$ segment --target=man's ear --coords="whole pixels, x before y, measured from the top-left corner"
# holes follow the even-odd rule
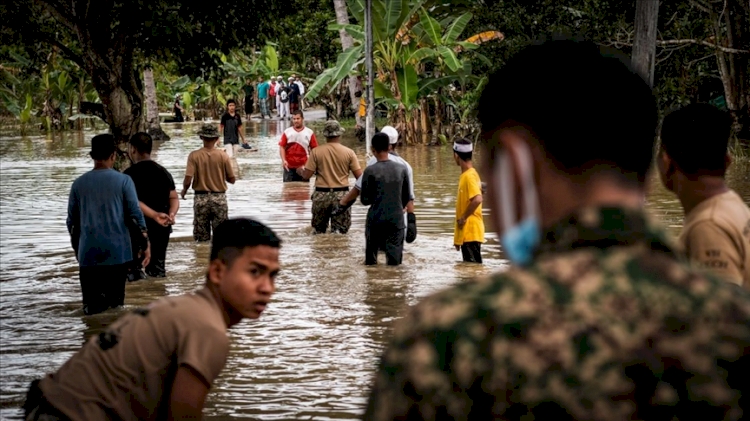
[[[725,170],[728,169],[731,164],[732,164],[733,160],[732,156],[728,153],[725,156]]]
[[[208,269],[208,281],[213,284],[217,286],[220,284],[223,277],[227,268],[225,263],[219,259],[215,259],[210,262]]]

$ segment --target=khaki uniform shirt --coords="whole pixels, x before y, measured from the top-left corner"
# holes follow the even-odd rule
[[[170,388],[179,366],[184,364],[194,369],[210,386],[225,365],[229,349],[226,324],[219,306],[205,288],[193,294],[166,298],[156,301],[147,308],[134,311],[121,317],[98,336],[93,337],[55,373],[47,376],[39,383],[46,400],[73,421],[115,419],[128,420],[159,420],[167,418]]]
[[[680,237],[680,242],[684,249],[685,253],[695,267],[708,271],[718,277],[750,289],[750,209],[736,192],[730,190],[702,202],[697,206],[686,216],[683,231]]]
[[[703,276],[680,264],[662,233],[649,226],[642,213],[613,208],[579,210],[544,233],[534,261],[528,268],[511,267],[508,271],[457,286],[427,298],[414,307],[394,327],[393,337],[383,354],[364,418],[368,420],[416,419],[431,420],[541,419],[546,420],[710,419],[740,420],[750,389],[748,366],[750,358],[750,294],[735,285]]]
[[[361,169],[360,164],[356,155],[353,150],[336,142],[321,145],[311,151],[310,157],[305,165],[305,169],[309,170],[316,174],[315,187],[330,188],[349,187],[349,173],[357,171]]]
[[[230,159],[224,150],[215,148],[211,149],[202,148],[192,152],[188,156],[187,166],[185,174],[187,176],[193,177],[192,188],[196,191],[205,191],[219,193],[227,191],[226,179],[234,176]]]

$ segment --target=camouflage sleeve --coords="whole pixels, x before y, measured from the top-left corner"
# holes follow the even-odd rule
[[[374,381],[364,418],[366,420],[412,420],[455,419],[471,412],[472,398],[470,393],[482,380],[474,364],[454,364],[456,354],[473,353],[477,348],[467,341],[461,322],[472,311],[460,301],[456,301],[444,294],[440,294],[424,301],[410,310],[406,317],[395,324],[392,338],[382,356]]]

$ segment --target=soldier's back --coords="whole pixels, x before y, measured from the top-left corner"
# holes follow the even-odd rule
[[[423,300],[395,328],[393,343],[385,353],[365,419],[386,419],[418,413],[425,419],[448,417],[455,419],[565,419],[588,420],[653,419],[741,419],[749,395],[750,296],[738,287],[697,274],[684,267],[660,235],[647,227],[643,218],[614,209],[576,215],[547,233],[534,264],[458,286]]]

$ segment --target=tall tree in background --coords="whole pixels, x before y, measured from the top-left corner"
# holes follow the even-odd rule
[[[347,7],[346,0],[333,0],[336,16],[336,22],[340,25],[349,25],[349,17]],[[355,96],[356,92],[358,89],[356,76],[349,76],[348,81],[348,85],[351,101],[352,109],[357,110],[359,104]],[[351,35],[343,28],[338,30],[342,46],[342,50],[344,51],[350,48],[354,45],[354,41]]]
[[[103,116],[114,134],[120,141],[145,128],[141,75],[138,66],[141,60],[152,59],[164,61],[174,60],[184,74],[199,76],[216,69],[219,59],[213,51],[226,51],[234,47],[241,47],[252,42],[260,19],[273,19],[257,10],[263,10],[265,0],[249,0],[238,2],[213,2],[166,0],[137,1],[121,0],[8,0],[0,6],[4,22],[0,38],[1,43],[23,45],[31,56],[43,61],[43,52],[53,48],[75,63],[89,75],[103,105]]]
[[[634,70],[640,74],[646,81],[653,88],[656,50],[657,30],[659,4],[659,0],[636,0],[635,29],[635,39],[632,54],[632,63]]]
[[[161,127],[160,122],[156,88],[152,68],[148,67],[143,71],[144,87],[144,91],[146,103],[146,129],[149,135],[155,140],[170,140],[169,136],[165,133]]]

